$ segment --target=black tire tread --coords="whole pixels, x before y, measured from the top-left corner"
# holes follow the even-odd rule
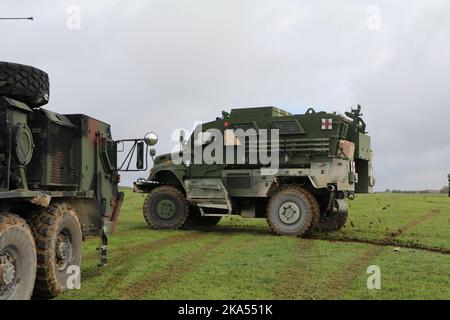
[[[157,194],[163,192],[171,193],[182,200],[183,206],[186,213],[175,226],[170,229],[176,230],[183,228],[187,223],[189,216],[189,206],[184,194],[177,188],[173,186],[167,185],[162,186],[158,187],[153,190],[148,194],[143,207],[143,212],[144,218],[147,224],[152,228],[158,230],[162,228],[154,224],[147,215],[146,213],[149,209],[152,198]]]
[[[37,270],[34,294],[36,297],[47,298],[55,297],[65,289],[59,285],[55,276],[56,273],[55,266],[53,259],[53,253],[55,249],[52,245],[53,241],[52,241],[58,225],[58,220],[61,219],[64,213],[71,215],[79,222],[78,218],[70,205],[66,203],[56,203],[44,210],[39,210],[33,213],[30,219],[30,223],[35,238],[37,250]]]
[[[26,103],[29,107],[36,108],[42,106],[48,103],[49,99],[49,78],[47,73],[39,69],[25,65],[0,61],[0,95]]]

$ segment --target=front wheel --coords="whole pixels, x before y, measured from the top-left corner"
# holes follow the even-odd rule
[[[186,224],[189,214],[189,210],[187,201],[183,193],[176,188],[171,186],[160,186],[149,193],[145,202],[143,210],[144,212],[144,217],[148,225],[156,229],[178,229],[182,227]]]
[[[35,281],[36,269],[36,252],[35,243],[30,228],[23,219],[11,214],[0,214],[0,300],[27,300],[31,298]]]
[[[268,223],[274,233],[280,235],[290,235],[303,236],[308,234],[318,220],[320,213],[319,204],[312,194],[300,187],[296,186],[286,186],[281,188],[278,192],[273,195],[269,201],[267,208],[267,217]]]

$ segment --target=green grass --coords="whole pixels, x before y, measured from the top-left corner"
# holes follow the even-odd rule
[[[378,194],[359,196],[351,203],[350,218],[343,230],[326,235],[327,239],[303,239],[292,237],[277,237],[272,235],[264,219],[242,219],[238,217],[226,218],[217,226],[206,229],[179,231],[156,231],[148,228],[142,216],[143,197],[125,188],[126,198],[115,235],[111,238],[109,266],[102,268],[97,267],[98,257],[95,251],[99,240],[92,239],[85,241],[82,270],[82,289],[67,291],[57,299],[450,299],[450,255],[425,250],[401,248],[397,253],[392,246],[379,246],[365,243],[344,241],[343,239],[382,240],[392,233],[396,233],[400,243],[412,243],[435,248],[450,249],[450,198],[437,195]],[[366,285],[368,265],[377,265],[381,268],[382,290],[368,290]]]
[[[450,256],[441,254],[432,253],[424,251],[407,249],[397,253],[388,248],[382,250],[381,254],[374,258],[370,263],[377,265],[381,268],[382,276],[381,290],[367,290],[366,284],[367,277],[363,272],[353,281],[341,298],[353,299],[450,299]]]

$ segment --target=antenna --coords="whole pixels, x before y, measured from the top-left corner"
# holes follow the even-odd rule
[[[9,17],[0,17],[0,20],[29,20],[33,21],[35,19],[32,16],[30,17],[11,17],[13,18]]]

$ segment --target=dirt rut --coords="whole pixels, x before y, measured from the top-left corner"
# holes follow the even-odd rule
[[[190,233],[173,235],[147,243],[141,243],[137,245],[123,247],[117,250],[113,251],[110,257],[109,256],[109,261],[114,265],[120,265],[126,263],[131,257],[140,255],[151,250],[160,249],[177,243],[191,241],[208,236],[206,233],[199,233]],[[91,278],[96,277],[101,275],[103,269],[100,267],[95,267],[88,270],[85,270],[82,275],[82,281],[87,280]]]
[[[342,296],[351,284],[358,276],[362,272],[371,264],[369,263],[385,250],[385,246],[395,241],[398,236],[412,229],[417,225],[433,218],[441,212],[437,208],[430,211],[411,220],[395,232],[389,232],[384,239],[380,240],[383,245],[371,245],[356,258],[351,260],[345,265],[340,273],[340,276],[329,280],[331,286],[324,291],[322,296],[326,299],[337,299]]]
[[[173,283],[179,280],[187,273],[194,271],[201,266],[204,261],[213,253],[211,252],[230,238],[230,236],[221,236],[209,243],[208,243],[197,250],[196,251],[187,253],[181,256],[176,261],[169,264],[165,270],[148,274],[148,277],[140,281],[133,283],[122,291],[120,295],[122,299],[140,299],[144,294],[148,294],[157,291],[160,287],[169,283]]]
[[[388,233],[383,239],[374,239],[360,238],[342,235],[336,236],[332,234],[312,235],[312,239],[329,241],[332,242],[343,242],[362,243],[380,246],[393,246],[410,249],[416,249],[445,254],[450,254],[450,248],[430,246],[411,241],[402,241],[397,238],[404,233],[412,229],[419,224],[430,220],[442,212],[438,209],[434,209],[429,212],[413,219],[399,229]]]
[[[272,292],[274,299],[289,300],[295,299],[299,290],[298,283],[310,277],[314,276],[311,268],[307,265],[303,264],[300,261],[300,264],[293,267],[289,267],[281,276],[280,283]],[[314,241],[307,239],[299,239],[300,242],[298,243],[297,248],[298,254],[301,255],[312,247]]]
[[[342,242],[346,243],[351,242],[364,243],[370,245],[360,253],[360,254],[343,265],[338,277],[334,274],[320,286],[319,291],[313,289],[311,292],[302,292],[307,288],[301,288],[301,282],[309,277],[314,277],[314,272],[307,264],[300,262],[299,264],[288,269],[282,276],[281,284],[273,290],[273,295],[275,299],[295,299],[299,297],[326,299],[336,299],[342,296],[342,295],[359,274],[369,266],[371,261],[379,255],[384,250],[386,246],[393,246],[418,249],[449,254],[450,254],[450,249],[430,247],[411,242],[401,242],[396,238],[410,230],[419,224],[429,220],[440,214],[440,210],[434,209],[413,219],[394,232],[387,233],[383,239],[378,240],[374,240],[346,237],[337,237],[332,234],[325,234],[312,236],[308,242],[299,242],[298,251],[300,255],[310,249],[314,240],[322,240],[334,242]]]

